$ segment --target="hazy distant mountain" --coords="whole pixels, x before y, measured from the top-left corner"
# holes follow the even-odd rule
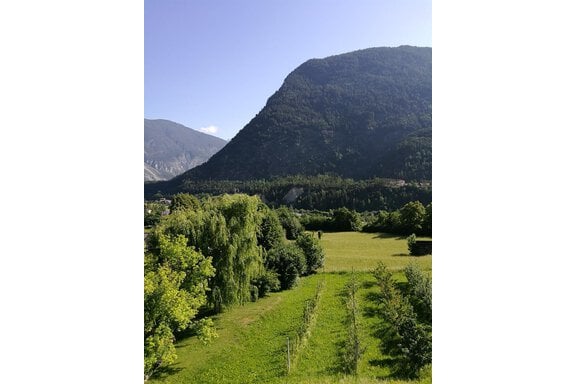
[[[409,180],[431,180],[432,49],[407,46],[394,48],[372,48],[321,59],[312,59],[301,65],[288,76],[279,90],[269,98],[264,108],[220,151],[207,162],[187,172],[170,182],[170,190],[193,180],[240,180],[263,179],[291,175],[314,175],[326,173],[359,179],[382,177]]]
[[[226,144],[225,140],[194,130],[177,123],[168,120],[158,119],[154,120],[144,119],[144,180],[149,181],[170,179],[206,161]]]

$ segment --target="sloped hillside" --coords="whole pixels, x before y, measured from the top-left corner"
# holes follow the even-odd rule
[[[155,120],[144,119],[144,126],[145,132],[144,139],[144,181],[163,180],[168,180],[206,161],[226,144],[225,140],[194,130],[172,121],[159,119]]]
[[[226,147],[204,164],[182,175],[173,182],[180,184],[195,180],[238,180],[267,179],[278,176],[331,174],[358,179],[381,177],[409,180],[431,180],[431,48],[402,46],[395,48],[373,48],[305,62],[289,75],[280,89],[270,97],[262,111],[239,132]]]

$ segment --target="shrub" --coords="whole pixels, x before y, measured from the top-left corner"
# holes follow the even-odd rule
[[[265,271],[265,272],[252,281],[253,285],[257,288],[258,297],[263,297],[271,292],[280,291],[280,282],[278,278],[278,274],[273,271]]]
[[[314,213],[303,214],[300,220],[302,224],[306,230],[329,230],[331,227],[331,222],[332,218],[327,212],[318,213],[312,212]]]
[[[300,222],[297,216],[290,210],[286,207],[282,207],[276,210],[276,212],[281,224],[284,229],[288,240],[295,240],[298,236],[304,232],[304,228]]]
[[[290,289],[295,285],[299,277],[306,273],[306,259],[302,250],[295,244],[290,243],[281,245],[270,250],[267,255],[266,265],[267,269],[274,271],[278,274],[281,289]]]
[[[426,209],[421,202],[417,201],[413,201],[406,204],[399,210],[400,216],[400,222],[402,231],[407,234],[413,232],[417,233],[421,233],[422,227],[426,213]]]
[[[322,248],[319,241],[315,237],[308,233],[303,233],[296,239],[296,243],[298,247],[302,250],[305,256],[306,262],[306,274],[310,274],[315,272],[324,265],[324,260],[325,256]]]
[[[416,236],[414,233],[407,237],[407,243],[410,255],[414,255],[416,240]]]

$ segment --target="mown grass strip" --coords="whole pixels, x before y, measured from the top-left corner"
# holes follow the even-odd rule
[[[344,322],[348,332],[348,336],[345,341],[342,353],[343,361],[343,368],[346,373],[357,375],[358,371],[358,365],[361,355],[364,353],[365,349],[361,342],[360,331],[360,318],[359,307],[357,297],[357,293],[359,289],[358,279],[353,270],[350,278],[345,287],[346,293],[346,298],[344,302],[347,312]]]
[[[322,292],[325,286],[325,281],[323,280],[317,283],[316,291],[313,298],[305,301],[305,303],[302,320],[297,330],[297,334],[295,340],[294,347],[291,351],[291,357],[292,365],[291,369],[297,369],[298,358],[301,352],[306,346],[306,345],[316,321],[318,305],[321,297]],[[290,374],[290,367],[288,372]]]

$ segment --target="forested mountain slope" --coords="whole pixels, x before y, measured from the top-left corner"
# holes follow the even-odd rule
[[[356,179],[383,177],[410,180],[431,180],[431,48],[402,46],[395,48],[373,48],[320,59],[309,60],[292,72],[258,115],[247,124],[228,145],[206,163],[182,175],[179,179],[216,179],[243,180],[300,174],[305,175],[331,173]]]

